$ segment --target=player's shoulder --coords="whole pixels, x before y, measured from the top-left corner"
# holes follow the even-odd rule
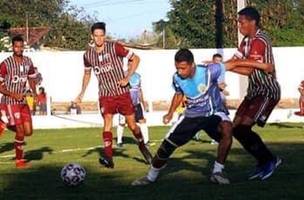
[[[266,45],[271,43],[271,40],[266,32],[259,30],[253,39],[253,41],[251,42],[257,43],[264,44]]]
[[[28,62],[32,62],[31,58],[27,56],[23,56],[23,59],[27,61]]]

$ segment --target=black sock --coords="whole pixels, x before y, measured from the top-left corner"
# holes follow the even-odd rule
[[[244,148],[246,150],[252,155],[255,157],[258,162],[259,165],[262,165],[271,160],[274,159],[274,156],[266,146],[258,134],[251,130],[251,126],[241,125],[234,127],[233,133],[234,137],[239,141]]]

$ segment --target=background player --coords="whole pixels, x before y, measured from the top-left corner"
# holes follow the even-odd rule
[[[300,111],[295,112],[295,114],[300,116],[304,116],[304,79],[302,82],[301,80],[300,86],[299,84],[298,90],[300,94],[299,101],[299,105]]]

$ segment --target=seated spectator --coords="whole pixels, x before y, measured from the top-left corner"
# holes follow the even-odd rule
[[[81,114],[81,108],[80,107],[76,102],[72,101],[71,102],[71,103],[69,107],[68,108],[68,113],[75,115],[76,114]]]

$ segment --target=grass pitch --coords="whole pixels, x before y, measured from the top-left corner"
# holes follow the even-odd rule
[[[144,162],[129,132],[125,133],[123,149],[115,149],[115,169],[105,169],[99,165],[98,158],[102,152],[100,134],[101,130],[96,128],[88,129],[35,130],[34,135],[27,139],[26,149],[26,158],[31,161],[32,168],[23,170],[16,170],[14,164],[13,133],[8,131],[0,140],[0,200],[24,199],[38,200],[50,199],[54,200],[69,199],[77,200],[108,199],[114,200],[137,199],[151,200],[206,199],[232,200],[267,199],[304,199],[303,187],[304,183],[304,158],[304,131],[303,124],[268,124],[264,129],[256,128],[273,152],[283,158],[283,164],[268,181],[247,181],[247,175],[253,168],[255,164],[254,160],[234,141],[233,146],[227,161],[225,170],[230,178],[232,185],[213,185],[208,180],[211,167],[215,158],[217,145],[210,144],[210,139],[202,132],[200,141],[193,141],[176,150],[171,159],[167,168],[162,171],[161,175],[156,183],[145,187],[133,187],[129,185],[133,180],[146,174],[148,167]],[[77,162],[87,170],[87,176],[84,184],[74,188],[65,187],[60,178],[60,170],[66,163]],[[154,127],[149,129],[151,140],[157,144],[150,148],[154,154],[169,128],[165,127]]]

